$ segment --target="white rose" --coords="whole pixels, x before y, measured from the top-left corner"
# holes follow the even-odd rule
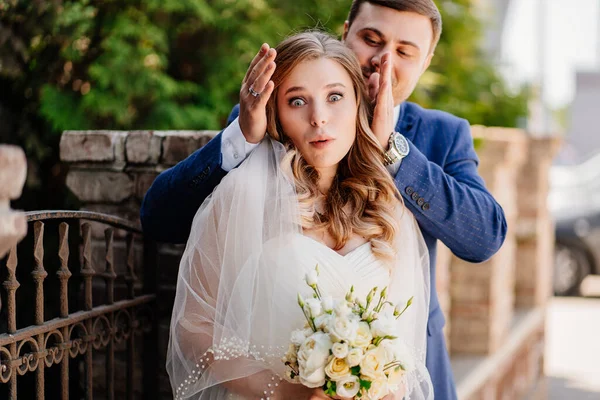
[[[340,398],[348,398],[352,399],[357,395],[360,389],[359,377],[352,375],[340,379],[338,382],[337,380],[336,393]]]
[[[300,373],[299,377],[300,383],[307,387],[312,388],[317,388],[321,387],[325,384],[326,380],[325,372],[323,368],[315,369],[312,373],[308,374],[300,367]]]
[[[352,342],[355,338],[357,333],[358,327],[358,322],[355,318],[351,318],[339,316],[336,316],[330,321],[329,326],[329,331],[335,341],[343,341]]]
[[[332,351],[333,355],[337,358],[343,359],[344,358],[348,355],[348,344],[344,342],[345,343],[334,343],[332,347]]]
[[[332,297],[333,296],[326,296],[321,299],[322,305],[323,308],[325,312],[332,312],[334,308],[334,301]]]
[[[297,346],[301,346],[304,342],[307,337],[312,333],[312,329],[308,335],[306,329],[297,329],[299,330],[294,330],[291,335],[291,340],[290,338],[291,343],[292,343]]]
[[[321,332],[317,332],[310,335],[300,347],[297,354],[299,369],[299,373],[301,381],[307,387],[313,388],[322,386],[325,382],[325,375],[324,368],[327,363],[329,357],[329,353],[332,343],[328,334]]]
[[[316,270],[312,270],[307,273],[306,272],[305,279],[306,283],[310,286],[313,286],[317,284],[318,282],[318,275]]]
[[[346,359],[347,364],[351,367],[355,367],[355,366],[359,365],[363,357],[363,350],[360,348],[353,348],[348,351],[348,352]]]
[[[389,389],[385,377],[383,378],[377,379],[371,382],[371,386],[367,392],[367,398],[370,400],[378,400],[383,398],[389,393]]]
[[[312,318],[315,318],[319,316],[323,313],[323,311],[321,303],[318,299],[314,298],[310,298],[312,299],[307,299],[305,303],[305,311],[309,313]]]
[[[352,346],[356,347],[365,348],[370,345],[373,338],[368,322],[362,321],[358,323],[358,327],[356,335],[353,341],[350,342]]]
[[[369,379],[372,380],[380,379],[384,374],[384,368],[387,360],[386,359],[385,351],[378,347],[366,352],[360,363],[360,373]]]
[[[333,381],[337,381],[340,379],[351,375],[350,367],[346,363],[345,359],[331,357],[331,360],[325,368],[325,372]]]
[[[370,324],[372,333],[374,337],[378,337],[393,336],[397,335],[398,331],[398,321],[394,317],[387,314],[380,314],[377,319]]]

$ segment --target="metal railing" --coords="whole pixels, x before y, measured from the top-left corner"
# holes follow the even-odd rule
[[[157,373],[157,324],[153,309],[156,298],[156,250],[153,244],[143,240],[143,247],[136,245],[143,239],[141,229],[129,221],[105,214],[75,211],[42,211],[27,213],[28,224],[33,225],[33,265],[19,265],[17,256],[18,245],[12,248],[6,260],[5,280],[2,284],[5,290],[6,309],[2,312],[6,317],[6,333],[0,334],[0,386],[7,385],[9,400],[17,399],[18,377],[35,374],[34,398],[69,399],[73,385],[70,381],[70,366],[81,377],[80,394],[70,396],[92,399],[94,395],[94,370],[93,353],[104,353],[104,398],[115,399],[115,354],[120,347],[126,364],[125,381],[124,395],[128,400],[137,397],[154,398],[158,392]],[[58,223],[58,265],[54,266],[59,288],[54,288],[59,295],[58,317],[47,320],[44,319],[45,309],[44,283],[48,275],[45,265],[44,230],[51,219],[53,225]],[[22,268],[30,268],[30,278],[33,282],[34,324],[18,329],[17,316],[22,313],[32,313],[31,308],[17,303],[17,291],[21,284],[17,279],[18,272],[24,282]],[[45,383],[45,370],[54,366],[60,369],[59,393],[49,393]],[[124,274],[117,275],[114,251],[115,241],[125,245]],[[142,382],[136,383],[143,393],[134,393],[134,380],[139,374],[135,370],[136,358],[140,353],[137,341],[137,336],[142,336]],[[92,249],[100,243],[104,250],[104,266],[93,265]],[[143,282],[136,275],[136,249],[143,249]],[[74,222],[79,222],[80,231],[77,248],[70,242],[69,231]],[[72,273],[68,264],[73,265],[72,248],[76,248],[79,256],[80,268]],[[104,238],[95,241],[92,234],[92,224],[103,226]],[[104,289],[102,304],[93,304],[93,294],[97,295],[100,281]],[[115,283],[124,291],[123,299],[115,300]],[[74,294],[68,291],[77,287],[78,305],[70,304]],[[75,274],[80,283],[74,286],[68,282]],[[30,250],[19,248],[20,252]],[[74,367],[74,359],[78,360]]]

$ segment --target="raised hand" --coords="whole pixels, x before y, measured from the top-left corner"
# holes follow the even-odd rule
[[[239,122],[241,130],[247,142],[252,143],[257,143],[262,140],[266,132],[267,127],[266,112],[266,104],[274,89],[274,83],[270,80],[275,70],[275,62],[276,50],[271,48],[265,43],[261,47],[258,53],[253,59],[243,80],[240,92],[240,103]]]
[[[373,73],[370,78],[368,84],[370,97],[376,94],[376,101],[371,128],[385,151],[387,151],[389,146],[388,140],[394,129],[394,102],[392,90],[392,80],[391,76],[392,66],[392,59],[390,53],[385,53],[381,59],[381,65],[380,74]],[[379,83],[375,80],[379,76]]]

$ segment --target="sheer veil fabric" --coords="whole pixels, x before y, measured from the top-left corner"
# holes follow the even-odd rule
[[[307,262],[305,241],[295,239],[302,234],[294,185],[280,163],[286,152],[282,144],[267,137],[261,143],[240,166],[229,173],[199,209],[194,218],[189,239],[181,261],[172,316],[167,357],[167,369],[176,399],[237,399],[276,398],[286,368],[281,359],[289,345],[291,331],[304,325],[304,317],[297,303],[297,293],[305,291],[304,274],[315,265]],[[401,317],[401,331],[397,334],[415,354],[417,369],[406,376],[407,400],[433,400],[433,390],[425,364],[426,340],[429,294],[429,262],[427,249],[413,216],[397,203],[400,231],[396,236],[397,257],[393,263],[384,265],[389,271],[388,296],[392,302],[403,304],[414,295],[413,305]],[[329,293],[340,298],[344,293]]]

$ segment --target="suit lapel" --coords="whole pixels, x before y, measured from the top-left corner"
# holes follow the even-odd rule
[[[414,113],[410,110],[407,102],[403,102],[400,107],[400,111],[398,121],[396,125],[396,130],[405,136],[405,138],[412,142],[414,139],[416,132],[417,123],[417,119]]]

